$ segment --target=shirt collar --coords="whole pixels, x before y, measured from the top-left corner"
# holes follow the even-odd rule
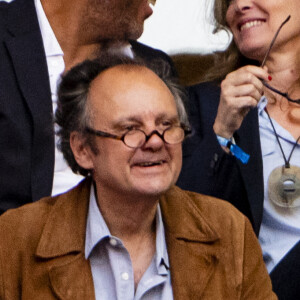
[[[259,124],[260,128],[262,128],[267,129],[273,133],[273,130],[270,124],[270,122],[267,114],[265,110],[266,107],[268,103],[268,99],[264,96],[263,95],[257,105],[259,120]]]
[[[124,41],[121,45],[118,41],[117,43],[112,42],[108,47],[110,53],[113,54],[121,54],[127,56],[132,59],[135,57],[134,50],[133,52],[132,46],[128,41]]]
[[[259,121],[259,126],[262,128],[269,128],[269,132],[270,130],[274,135],[274,132],[267,114],[265,110],[266,107],[268,103],[268,99],[264,96],[262,96],[257,106],[258,107]],[[276,120],[273,120],[273,123],[276,129],[277,134],[282,138],[290,142],[290,143],[294,143],[294,139],[292,135],[285,129],[276,122]],[[275,140],[275,144],[277,143]]]
[[[40,0],[34,0],[38,19],[39,24],[42,36],[46,57],[59,55],[63,55],[63,52],[58,42],[49,22],[44,11],[41,3]]]
[[[169,261],[168,257],[167,248],[165,237],[164,225],[163,224],[161,210],[159,205],[158,204],[156,215],[156,266],[158,271],[160,275],[166,274],[168,269],[169,269]]]
[[[268,101],[266,97],[264,96],[262,96],[257,106],[259,115],[263,115],[262,114],[264,110],[267,105]]]
[[[268,103],[267,99],[264,95],[260,100],[257,106],[258,108],[259,124],[261,141],[263,144],[261,148],[263,157],[270,154],[274,153],[277,143],[273,129],[265,109]],[[293,144],[294,143],[294,139],[292,135],[284,128],[277,123],[276,120],[272,120],[275,127],[278,135],[281,139]]]
[[[94,185],[92,184],[90,192],[89,206],[87,220],[86,236],[85,247],[85,255],[86,259],[89,257],[92,251],[97,244],[106,237],[110,237],[111,235],[109,230],[101,213],[97,204]]]
[[[94,248],[99,242],[108,237],[112,237],[112,236],[98,207],[95,192],[94,185],[92,184],[90,192],[89,208],[88,211],[86,232],[85,251],[85,258],[88,259],[92,252]],[[166,273],[169,268],[169,262],[166,243],[165,236],[164,228],[160,206],[158,204],[156,215],[156,246],[155,263],[158,271],[161,275]]]
[[[258,110],[259,121],[260,133],[260,137],[262,145],[261,149],[263,157],[270,154],[274,153],[274,150],[276,145],[276,141],[273,137],[273,130],[270,124],[270,122],[266,112],[265,109],[268,103],[267,97],[263,96],[262,96],[257,106]]]

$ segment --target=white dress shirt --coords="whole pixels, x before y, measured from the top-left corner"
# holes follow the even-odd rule
[[[57,106],[57,88],[60,81],[61,75],[64,71],[65,67],[63,56],[64,56],[63,52],[59,44],[51,27],[45,14],[42,6],[40,0],[35,0],[35,4],[42,36],[46,56],[51,92],[53,111],[54,114]],[[80,175],[74,174],[64,159],[62,153],[57,149],[58,138],[55,134],[55,160],[54,175],[52,191],[52,195],[55,195],[64,192],[68,190],[74,186],[84,178]],[[56,124],[55,128],[55,132],[57,131],[58,127]]]
[[[61,74],[65,71],[64,54],[58,42],[42,7],[40,0],[34,0],[43,41],[47,62],[53,108],[53,113],[55,113],[57,105],[57,89],[61,79]],[[55,135],[55,162],[52,195],[56,195],[65,192],[79,183],[84,178],[80,175],[74,174],[64,159],[62,153],[57,149],[58,139],[57,135]],[[114,50],[122,52],[126,55],[133,57],[134,55],[131,48],[131,45],[128,43]],[[55,125],[55,132],[57,132],[59,126]]]

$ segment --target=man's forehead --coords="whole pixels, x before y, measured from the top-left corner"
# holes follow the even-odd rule
[[[117,120],[131,120],[135,119],[138,123],[142,116],[142,120],[158,120],[164,118],[177,118],[177,111],[175,101],[173,95],[163,81],[151,70],[143,66],[122,65],[114,67],[105,71],[96,78],[92,84],[90,91],[90,100],[92,105],[92,109],[96,115],[107,121]]]
[[[169,122],[173,124],[177,124],[179,122],[179,118],[177,112],[161,112],[145,111],[142,113],[129,112],[126,114],[122,114],[119,116],[111,116],[111,123],[112,127],[118,128],[129,123],[133,123],[138,125],[142,125],[149,120],[154,121],[156,125],[158,125],[167,120]]]
[[[132,95],[140,93],[140,94],[153,93],[153,95],[156,91],[158,95],[166,95],[173,98],[172,94],[169,89],[163,81],[151,70],[144,66],[138,65],[117,65],[106,70],[102,72],[95,78],[91,84],[89,93],[91,97],[98,98],[106,98],[111,100],[118,97],[122,98],[124,94],[128,95],[128,94],[132,93]]]
[[[117,65],[109,68],[103,71],[93,80],[92,85],[96,83],[99,84],[99,82],[107,80],[111,80],[115,78],[116,77],[122,77],[123,80],[117,82],[121,85],[123,81],[130,80],[130,78],[137,76],[140,78],[142,77],[146,77],[153,76],[158,78],[158,76],[151,70],[145,66],[136,64],[125,64],[121,65]]]

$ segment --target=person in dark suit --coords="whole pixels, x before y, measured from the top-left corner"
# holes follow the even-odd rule
[[[280,299],[299,299],[300,291],[298,283],[300,268],[296,268],[300,259],[300,146],[299,142],[300,130],[300,71],[299,55],[300,47],[300,23],[298,11],[300,5],[298,0],[264,2],[251,0],[247,1],[234,0],[230,1],[216,0],[214,13],[216,22],[216,30],[224,28],[233,34],[232,42],[227,51],[215,54],[213,68],[205,74],[204,83],[189,88],[190,102],[190,120],[194,130],[194,136],[188,140],[184,146],[183,168],[178,183],[182,188],[215,196],[229,201],[249,218],[262,246],[265,262],[272,278],[274,288]],[[269,53],[271,42],[278,28],[282,28]]]
[[[1,0],[0,5],[0,124],[0,212],[37,200],[44,196],[60,193],[77,183],[82,177],[73,175],[56,149],[56,144],[53,126],[53,115],[56,105],[56,91],[61,73],[69,69],[75,64],[87,58],[92,58],[98,55],[101,51],[111,47],[132,56],[140,56],[149,61],[160,59],[165,60],[167,64],[171,64],[170,58],[164,53],[141,44],[135,41],[142,33],[144,20],[151,15],[152,11],[147,2],[143,0],[126,0],[106,1],[76,0],[72,1],[62,0]]]

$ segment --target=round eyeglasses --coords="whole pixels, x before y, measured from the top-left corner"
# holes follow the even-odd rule
[[[112,138],[117,140],[121,140],[125,145],[131,148],[137,148],[141,147],[155,134],[161,138],[166,144],[174,145],[180,143],[184,140],[187,135],[191,133],[191,129],[187,126],[183,124],[179,124],[181,125],[171,126],[167,128],[161,133],[156,130],[152,131],[148,136],[143,130],[137,129],[129,130],[124,134],[120,136],[101,131],[97,130],[87,127],[85,129],[86,132],[100,137]]]

